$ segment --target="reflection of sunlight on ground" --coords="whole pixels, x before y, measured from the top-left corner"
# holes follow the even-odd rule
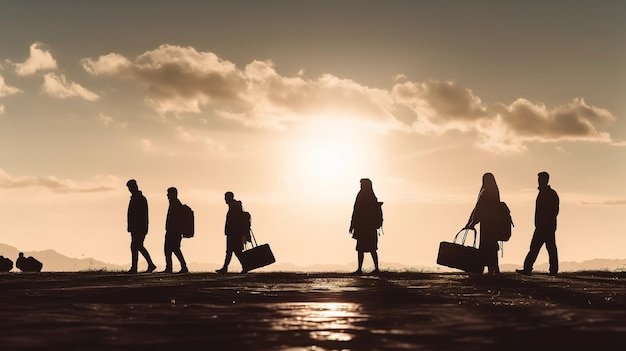
[[[341,341],[351,341],[354,335],[350,331],[360,328],[354,324],[365,320],[367,317],[360,312],[360,305],[353,303],[281,303],[273,305],[273,308],[279,316],[273,328],[276,330],[310,330],[310,338],[318,340]]]

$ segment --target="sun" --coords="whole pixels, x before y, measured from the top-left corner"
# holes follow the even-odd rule
[[[353,168],[353,164],[356,158],[356,153],[348,143],[337,140],[329,140],[316,145],[311,145],[309,149],[309,158],[310,162],[308,167],[311,173],[326,181],[337,178],[350,173]]]
[[[375,167],[374,144],[365,131],[361,129],[353,121],[336,118],[318,120],[309,123],[296,135],[290,140],[288,154],[286,161],[286,179],[296,188],[298,193],[312,197],[345,196],[344,191],[352,192],[358,186],[359,178],[371,176],[370,171]]]

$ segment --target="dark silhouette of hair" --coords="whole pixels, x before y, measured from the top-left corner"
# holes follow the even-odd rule
[[[361,188],[358,193],[357,196],[357,202],[358,202],[364,198],[373,198],[377,202],[377,198],[375,194],[373,189],[373,185],[371,180],[367,178],[362,178],[360,181]]]
[[[482,178],[482,184],[481,189],[479,193],[479,198],[483,196],[488,199],[495,202],[500,202],[500,196],[499,189],[494,176],[492,173],[485,173]]]

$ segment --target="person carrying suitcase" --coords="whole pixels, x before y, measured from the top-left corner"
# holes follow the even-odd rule
[[[477,201],[464,228],[475,230],[475,225],[480,223],[480,229],[479,250],[485,265],[488,267],[488,272],[495,275],[500,273],[498,261],[498,253],[499,247],[498,238],[499,236],[497,223],[498,219],[494,217],[500,204],[500,196],[499,189],[494,176],[492,173],[485,173],[482,177],[482,184]]]
[[[221,268],[216,270],[217,273],[226,273],[233,254],[234,254],[241,263],[241,253],[243,250],[243,245],[249,234],[249,226],[246,226],[243,209],[241,201],[235,199],[233,192],[229,191],[225,193],[225,202],[228,206],[228,211],[226,215],[225,228],[224,233],[226,237],[226,251],[224,263]],[[246,273],[248,272],[242,269],[242,273]]]

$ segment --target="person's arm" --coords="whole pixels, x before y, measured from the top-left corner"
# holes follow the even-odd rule
[[[474,226],[480,222],[480,209],[482,206],[482,198],[480,195],[478,200],[476,204],[470,215],[467,223],[464,228],[465,229],[475,229]]]

